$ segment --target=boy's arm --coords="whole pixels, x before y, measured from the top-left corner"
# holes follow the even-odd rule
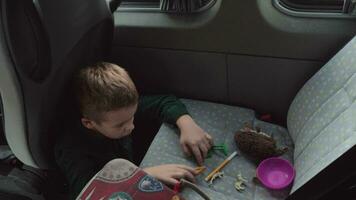
[[[69,184],[70,188],[70,193],[71,199],[75,199],[76,197],[81,191],[84,187],[91,179],[97,172],[95,163],[85,156],[81,155],[78,152],[72,151],[69,149],[64,149],[58,150],[58,148],[55,152],[56,161],[60,169],[65,176]]]
[[[156,95],[154,96],[144,96],[140,98],[139,110],[138,111],[149,115],[157,118],[164,122],[177,125],[180,130],[180,143],[184,153],[188,155],[194,155],[199,165],[202,165],[208,151],[212,145],[212,137],[197,125],[194,121],[189,115],[185,105],[174,96],[168,95]]]
[[[171,124],[175,124],[179,117],[183,115],[188,114],[188,112],[184,104],[180,101],[174,96],[170,95],[151,95],[149,96],[141,96],[139,102],[138,110],[138,114],[142,114],[146,116],[148,115],[149,116],[153,118],[158,119],[162,122],[166,122]]]

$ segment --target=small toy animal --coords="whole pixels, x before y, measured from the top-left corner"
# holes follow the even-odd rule
[[[213,185],[213,181],[217,179],[218,178],[223,178],[224,174],[224,172],[216,172],[218,173],[214,174],[210,180],[208,185],[211,186]]]
[[[248,181],[240,174],[242,173],[238,173],[237,178],[237,179],[234,185],[237,191],[242,192],[244,189],[245,191],[245,186]]]
[[[286,152],[289,148],[277,148],[276,142],[272,137],[265,133],[261,132],[261,129],[257,127],[254,129],[251,124],[245,123],[243,128],[236,132],[235,137],[235,141],[240,151],[244,153],[252,158],[256,159],[258,163],[265,159],[270,157],[279,156]]]

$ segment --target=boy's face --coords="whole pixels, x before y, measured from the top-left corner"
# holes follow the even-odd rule
[[[92,120],[86,118],[82,118],[82,122],[85,127],[92,130],[99,132],[105,136],[112,139],[117,139],[121,138],[130,134],[134,128],[133,119],[134,121],[134,115],[137,109],[137,104],[135,105],[103,113],[102,114],[102,119],[100,123],[98,123]]]

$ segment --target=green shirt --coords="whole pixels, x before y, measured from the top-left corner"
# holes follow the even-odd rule
[[[71,197],[73,199],[77,196],[86,184],[107,162],[116,158],[124,158],[132,161],[132,155],[131,136],[119,139],[110,139],[100,134],[94,134],[89,130],[82,126],[79,118],[72,127],[70,124],[57,141],[55,147],[55,158],[60,170],[64,173],[69,184]],[[140,98],[134,122],[135,123],[137,118],[150,119],[157,119],[162,122],[166,122],[171,124],[175,124],[178,118],[183,115],[188,113],[185,106],[175,96],[161,95],[154,96],[144,96]],[[141,134],[139,133],[134,133],[135,129],[132,134]]]

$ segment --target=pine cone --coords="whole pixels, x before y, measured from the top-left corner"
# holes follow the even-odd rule
[[[271,137],[259,132],[254,129],[247,126],[246,126],[241,129],[235,134],[235,139],[237,146],[240,150],[242,152],[250,157],[256,159],[258,163],[259,162],[267,158],[281,155],[287,151],[287,148],[282,149],[278,149],[276,145],[276,141]]]

